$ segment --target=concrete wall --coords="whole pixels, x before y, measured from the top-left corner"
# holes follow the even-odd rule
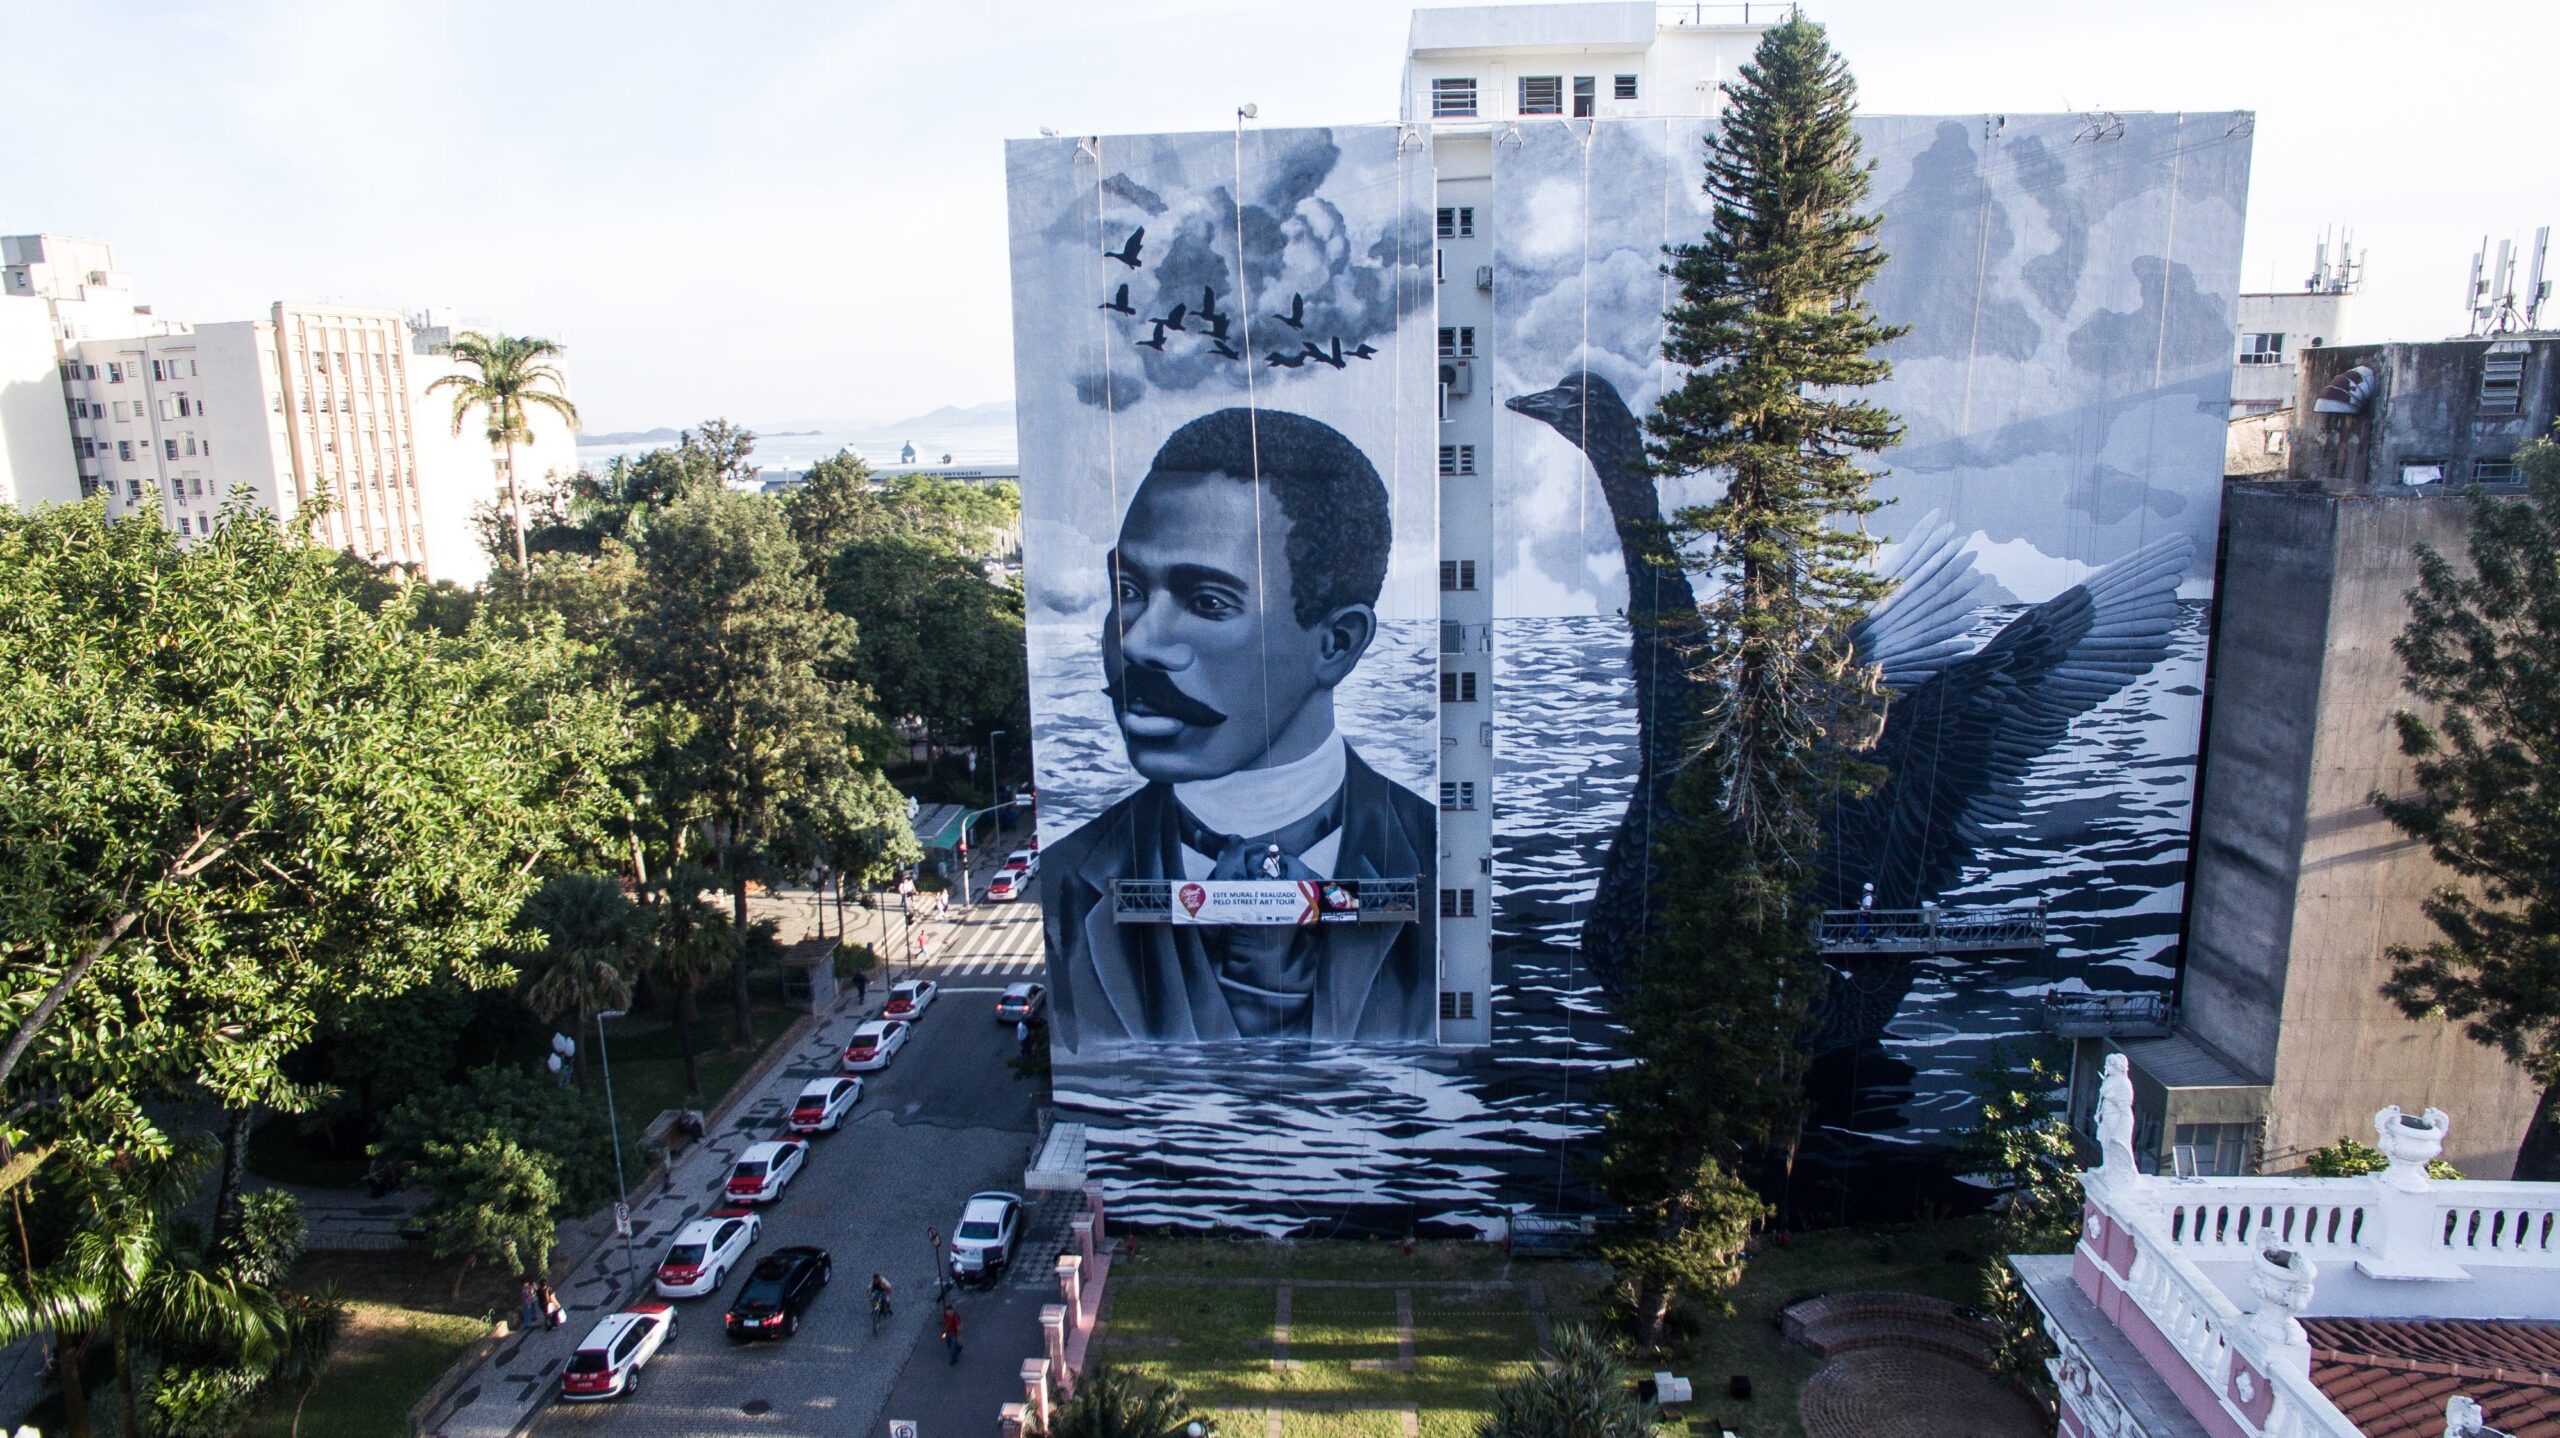
[[[2232,398],[2234,414],[2292,404],[2300,351],[2313,346],[2346,344],[2346,310],[2353,296],[2347,293],[2295,291],[2243,293],[2237,297],[2236,330],[2241,335],[2272,332],[2284,336],[2276,362],[2263,364],[2235,364]]]
[[[2371,792],[2408,793],[2413,786],[2391,719],[2411,702],[2391,642],[2403,625],[2419,542],[2457,558],[2464,553],[2469,503],[2457,497],[2354,496],[2237,491],[2228,497],[2229,536],[2182,1022],[2199,1040],[2273,1081],[2263,1163],[2271,1173],[2297,1168],[2302,1153],[2346,1135],[2370,1142],[2370,1115],[2385,1104],[2443,1107],[2456,1118],[2445,1156],[2473,1177],[2505,1177],[2538,1095],[2516,1069],[2445,1021],[2405,1019],[2380,993],[2391,945],[2424,943],[2435,935],[2419,903],[2449,876],[2419,845],[2397,833],[2367,801]]]
[[[2470,484],[2477,460],[2508,460],[2525,440],[2549,435],[2560,404],[2560,338],[2544,336],[2351,346],[2315,350],[2303,356],[2296,395],[2291,475],[2339,492],[2405,494],[2400,467],[2411,460],[2443,464],[2445,490]],[[2523,345],[2526,355],[2520,412],[2510,417],[2479,414],[2482,366],[2495,345]],[[2374,367],[2377,387],[2364,415],[2348,416],[2317,414],[2312,405],[2331,379],[2360,363]]]

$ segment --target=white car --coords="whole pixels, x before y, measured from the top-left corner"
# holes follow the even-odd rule
[[[657,1269],[654,1284],[657,1294],[672,1298],[700,1297],[717,1289],[760,1236],[761,1219],[742,1210],[722,1209],[682,1227]]]
[[[983,897],[990,902],[1007,902],[1019,899],[1030,883],[1029,876],[1024,871],[1007,869],[997,872],[988,882]]]
[[[861,1096],[863,1084],[860,1078],[837,1077],[810,1081],[799,1094],[790,1113],[788,1126],[794,1134],[812,1135],[837,1131]]]
[[[561,1398],[572,1401],[595,1401],[623,1397],[638,1390],[637,1374],[659,1350],[674,1327],[675,1311],[665,1303],[647,1303],[602,1318],[579,1345],[562,1375]]]
[[[799,1140],[780,1140],[753,1144],[734,1164],[726,1185],[726,1193],[731,1202],[761,1204],[777,1201],[789,1183],[804,1166],[807,1145]]]
[[[1020,1195],[1004,1191],[982,1191],[969,1196],[951,1239],[949,1253],[953,1276],[960,1281],[990,1284],[1010,1265],[1019,1240],[1023,1201]]]
[[[938,985],[932,980],[909,980],[894,986],[883,1006],[882,1014],[885,1019],[912,1021],[921,1017],[938,995]]]
[[[885,1069],[907,1040],[911,1026],[903,1021],[874,1021],[863,1024],[857,1029],[843,1055],[842,1067],[849,1072],[865,1072]]]
[[[1036,876],[1038,865],[1038,853],[1036,847],[1026,847],[1012,852],[1004,862],[1003,870],[1017,873],[1025,880]]]

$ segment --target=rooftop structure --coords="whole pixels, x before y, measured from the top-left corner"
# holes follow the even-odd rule
[[[2062,1399],[2061,1433],[2147,1438],[2369,1438],[2468,1433],[2560,1435],[2560,1185],[2428,1178],[2425,1166],[2442,1151],[2452,1121],[2440,1110],[2381,1109],[2372,1124],[2387,1170],[2354,1178],[2161,1178],[2142,1173],[2134,1159],[2133,1083],[2121,1058],[2110,1063],[2099,1101],[2102,1166],[2084,1176],[2083,1238],[2071,1255],[2012,1258],[2057,1353],[2048,1364]]]

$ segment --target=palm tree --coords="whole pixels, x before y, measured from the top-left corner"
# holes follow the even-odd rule
[[[544,947],[528,967],[524,998],[535,1014],[547,1022],[572,1014],[577,1038],[573,1061],[576,1081],[582,1092],[588,1088],[586,1059],[588,1023],[597,1012],[629,1004],[632,987],[621,966],[633,931],[633,908],[613,879],[583,874],[564,874],[549,879],[526,902],[522,917],[545,936]]]
[[[1479,1427],[1478,1438],[1656,1438],[1659,1416],[1655,1404],[1640,1397],[1618,1347],[1579,1324],[1558,1327],[1552,1338],[1552,1358],[1530,1373],[1495,1392],[1493,1411]]]
[[[456,391],[451,432],[461,435],[473,409],[485,411],[487,442],[504,452],[504,472],[519,572],[527,566],[526,526],[515,466],[515,446],[531,440],[530,409],[537,407],[551,410],[574,427],[580,421],[575,407],[565,395],[565,380],[551,360],[563,352],[561,345],[542,337],[494,335],[469,330],[452,340],[451,354],[476,372],[443,375],[428,386],[429,392],[450,387]]]
[[[110,1342],[117,1380],[121,1433],[127,1438],[140,1434],[136,1356],[185,1348],[215,1347],[235,1353],[243,1363],[262,1364],[274,1359],[285,1316],[276,1296],[233,1270],[201,1225],[182,1216],[214,1155],[210,1136],[200,1135],[161,1150],[125,1155],[115,1168],[84,1173],[74,1183],[83,1227],[42,1272],[22,1275],[0,1293],[0,1343],[50,1329],[56,1336],[71,1438],[88,1438],[90,1423],[80,1377],[80,1359],[94,1337]]]
[[[647,962],[652,976],[672,986],[676,995],[678,1033],[688,1097],[701,1094],[692,1029],[698,988],[727,971],[740,939],[718,906],[704,901],[700,895],[716,886],[716,878],[699,864],[680,861],[660,882]]]
[[[1042,1438],[1184,1438],[1193,1422],[1199,1422],[1205,1434],[1215,1432],[1215,1424],[1192,1409],[1179,1389],[1171,1384],[1146,1380],[1105,1364],[1098,1365],[1079,1377],[1069,1397],[1054,1409]]]

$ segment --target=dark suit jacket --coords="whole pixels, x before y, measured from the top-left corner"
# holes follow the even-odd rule
[[[1200,928],[1164,924],[1122,924],[1113,919],[1113,884],[1120,879],[1177,880],[1184,878],[1172,786],[1152,782],[1112,805],[1042,854],[1043,907],[1055,1040],[1064,1049],[1125,1043],[1197,1043],[1239,1038]],[[1311,1022],[1313,1039],[1427,1043],[1435,1034],[1436,957],[1434,892],[1435,814],[1425,800],[1378,774],[1353,749],[1347,753],[1341,838],[1332,878],[1414,878],[1419,890],[1416,922],[1323,925],[1315,936],[1323,945]]]

